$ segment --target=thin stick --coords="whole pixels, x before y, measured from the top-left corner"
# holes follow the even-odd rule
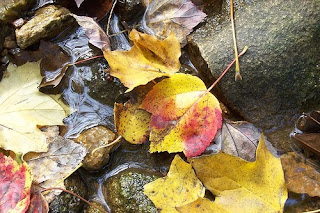
[[[102,58],[105,56],[103,55],[97,55],[99,56],[95,56],[87,59],[82,60],[72,63],[68,64],[68,66],[70,66],[82,63],[92,60],[98,58]]]
[[[316,210],[304,212],[302,213],[319,213],[320,211],[320,209],[318,209]]]
[[[107,27],[106,32],[109,37],[109,31],[111,19],[113,12],[114,9],[117,2],[117,0],[114,0],[112,7],[110,11],[110,13],[108,19]]]
[[[212,90],[214,87],[221,79],[227,72],[236,61],[236,58],[235,58],[222,73],[217,79],[207,90],[208,92]],[[241,53],[240,52],[239,57],[241,56],[247,51],[248,47],[249,46],[245,46]]]
[[[235,78],[236,82],[238,80],[242,80],[242,77],[240,73],[240,68],[238,54],[236,38],[235,30],[234,19],[233,4],[233,0],[230,0],[230,15],[232,28],[233,38],[234,48],[236,64],[236,69]]]
[[[94,153],[95,152],[99,149],[111,146],[119,142],[122,138],[122,136],[117,137],[113,142],[112,142],[102,146],[95,148],[92,152],[93,155]]]
[[[41,191],[41,193],[52,190],[60,190],[70,194],[77,197],[78,198],[89,205],[103,212],[107,212],[106,211],[102,209],[97,206],[95,206],[84,198],[77,194],[69,190],[57,187],[53,187],[51,188],[47,188]]]

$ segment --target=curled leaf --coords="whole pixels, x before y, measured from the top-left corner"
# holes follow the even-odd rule
[[[130,38],[134,44],[132,48],[128,51],[111,51],[107,49],[103,49],[104,55],[110,66],[110,74],[115,77],[119,78],[122,83],[128,88],[127,93],[140,85],[145,85],[150,81],[160,77],[172,75],[179,70],[180,66],[179,58],[181,54],[180,45],[174,34],[170,34],[165,40],[159,40],[150,35],[141,33],[133,29],[130,34]]]

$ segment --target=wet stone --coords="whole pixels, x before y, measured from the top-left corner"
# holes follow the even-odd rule
[[[65,192],[63,192],[59,195],[50,203],[49,208],[49,212],[52,213],[79,213],[83,209],[84,203],[83,201],[73,195],[70,194]],[[66,187],[66,189],[71,191],[82,197],[86,198],[87,194],[87,190],[86,186],[82,181],[80,177],[80,176],[75,173],[74,173],[64,181],[64,183]]]
[[[239,53],[246,45],[250,47],[246,54],[240,58],[240,67],[243,81],[234,81],[234,66],[219,83],[220,92],[218,96],[226,105],[250,122],[260,127],[269,129],[275,126],[281,126],[291,122],[292,117],[300,112],[319,106],[320,100],[319,94],[320,90],[320,54],[319,50],[320,34],[319,24],[320,20],[320,1],[314,0],[302,2],[298,0],[289,1],[274,0],[239,0],[236,4],[235,18],[238,47]],[[189,37],[189,52],[193,62],[201,73],[204,80],[209,84],[215,80],[233,59],[234,55],[231,27],[228,10],[229,5],[224,0],[215,13],[209,13],[206,22]]]
[[[152,212],[156,213],[157,209],[152,202],[143,192],[143,187],[144,185],[153,181],[160,177],[156,175],[146,173],[145,171],[133,170],[128,169],[112,177],[105,182],[103,186],[103,192],[106,201],[112,212],[123,213],[131,212],[142,213]]]
[[[131,21],[135,18],[140,16],[143,15],[144,11],[144,7],[141,0],[124,0],[122,1],[118,1],[115,10],[120,16],[122,21],[130,22]]]
[[[34,4],[36,0],[1,0],[0,3],[0,20],[3,21],[8,22],[20,17],[24,11],[26,11]]]
[[[88,170],[98,170],[108,163],[109,159],[109,154],[113,146],[106,147],[98,149],[95,148],[97,148],[105,145],[114,141],[116,135],[112,131],[107,128],[103,126],[97,126],[85,131],[82,133],[80,135],[75,141],[84,145],[88,152],[82,163],[83,163],[83,167]]]
[[[17,42],[20,48],[24,49],[33,44],[37,43],[40,39],[47,38],[51,38],[57,35],[66,27],[70,25],[74,21],[71,18],[69,10],[63,7],[59,8],[53,5],[49,5],[38,10],[37,11],[34,17],[25,24],[19,29],[16,29]]]

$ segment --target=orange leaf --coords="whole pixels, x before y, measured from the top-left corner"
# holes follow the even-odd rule
[[[128,88],[127,92],[140,85],[144,85],[156,78],[167,76],[176,72],[179,70],[180,66],[179,58],[181,54],[179,41],[177,39],[174,34],[170,34],[165,40],[159,40],[153,36],[141,33],[133,29],[130,34],[130,39],[133,41],[134,45],[129,51],[111,51],[107,49],[103,49],[104,55],[110,66],[110,74],[115,77],[119,78],[122,83]]]
[[[175,74],[155,85],[151,91],[147,95],[141,106],[146,110],[152,114],[150,126],[151,131],[150,136],[150,152],[156,152],[167,151],[170,153],[183,151],[187,157],[193,157],[201,154],[211,142],[215,136],[217,130],[221,128],[222,120],[221,110],[218,101],[211,93],[207,92],[205,85],[198,77],[179,73],[181,74]]]
[[[8,157],[0,153],[0,212],[10,212],[15,213],[26,212],[28,208],[30,201],[30,190],[32,179],[30,171],[28,165],[24,163],[20,165],[10,157]]]

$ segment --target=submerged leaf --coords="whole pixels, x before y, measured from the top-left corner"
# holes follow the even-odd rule
[[[204,197],[205,189],[202,184],[198,179],[195,174],[190,164],[186,163],[177,154],[171,164],[170,169],[166,177],[158,179],[144,186],[144,193],[150,198],[157,208],[163,210],[160,212],[176,212],[175,208],[192,202],[196,200],[200,197]]]
[[[159,83],[155,85],[151,91],[147,95],[141,106],[146,110],[152,114],[150,126],[151,131],[150,136],[150,152],[158,152],[167,151],[170,153],[183,151],[187,157],[191,157],[199,155],[207,148],[215,136],[217,130],[221,128],[222,120],[221,110],[218,101],[211,93],[207,92],[205,85],[200,79],[194,76],[183,74],[175,74],[168,78],[163,80]]]
[[[285,178],[288,189],[290,191],[301,194],[306,193],[313,198],[315,196],[320,197],[320,173],[312,167],[304,162],[305,160],[297,155],[296,153],[292,152],[281,156],[281,161],[284,171]]]
[[[133,29],[130,34],[130,39],[133,41],[134,45],[129,51],[111,51],[104,48],[104,55],[110,66],[110,74],[120,79],[121,82],[128,88],[127,93],[140,85],[145,85],[150,81],[160,77],[172,75],[179,70],[180,66],[179,58],[181,54],[180,45],[174,34],[170,34],[165,40],[159,40],[150,35],[141,33]]]
[[[197,210],[209,205],[211,212],[243,212],[247,213],[266,212],[282,212],[287,196],[287,191],[280,159],[273,156],[265,144],[263,135],[262,135],[257,149],[256,162],[248,162],[242,159],[224,153],[192,159],[191,164],[195,170],[198,177],[202,182],[216,197],[214,202],[208,203],[208,200],[198,201],[197,205],[191,204],[178,210],[189,209],[189,212],[201,212]]]
[[[28,165],[24,163],[20,165],[10,157],[5,156],[0,151],[0,212],[16,212],[18,213],[27,211],[30,201],[30,190],[32,181],[32,177]]]
[[[193,29],[197,25],[205,18],[206,14],[200,10],[189,0],[159,0],[151,2],[148,9],[146,13],[146,20],[147,24],[155,33],[155,35],[161,38],[166,37],[171,33],[169,32],[174,32],[177,37],[181,43],[185,42],[186,37]]]
[[[0,83],[0,147],[7,150],[11,150],[17,153],[38,152],[43,152],[47,151],[47,146],[46,139],[42,132],[37,127],[37,125],[63,125],[62,121],[67,114],[62,105],[62,103],[59,103],[50,96],[42,93],[38,91],[38,87],[42,78],[39,71],[39,63],[27,63],[19,67],[15,67],[11,64],[8,66],[7,75]]]

